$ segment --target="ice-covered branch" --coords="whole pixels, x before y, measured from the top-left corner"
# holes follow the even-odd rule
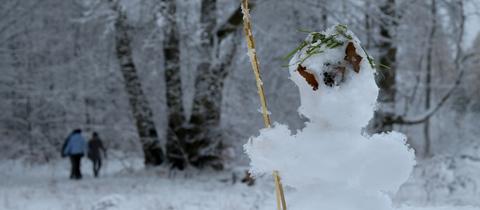
[[[465,71],[465,66],[464,68],[462,64],[466,62],[468,59],[474,56],[471,54],[467,54],[465,55],[463,51],[461,46],[463,42],[463,39],[465,31],[465,14],[463,8],[463,4],[460,0],[458,7],[461,9],[459,31],[457,38],[455,42],[456,46],[456,50],[455,54],[454,65],[455,69],[461,69],[453,85],[438,102],[437,104],[426,111],[421,115],[411,118],[403,116],[395,116],[390,119],[390,124],[396,124],[411,125],[423,123],[427,121],[431,117],[441,108],[460,84]]]
[[[462,69],[457,77],[456,81],[455,82],[452,86],[438,102],[435,106],[431,108],[424,113],[422,115],[410,118],[408,117],[403,116],[399,116],[393,117],[391,123],[395,124],[399,124],[410,125],[419,124],[424,122],[434,115],[445,103],[460,84],[462,78],[465,71]]]

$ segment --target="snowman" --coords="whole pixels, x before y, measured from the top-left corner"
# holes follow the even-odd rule
[[[262,129],[259,136],[251,137],[244,147],[251,161],[251,174],[258,175],[279,171],[283,184],[287,186],[286,197],[289,210],[383,210],[394,209],[390,196],[396,192],[400,186],[409,176],[415,163],[413,152],[406,143],[406,137],[397,131],[369,136],[362,131],[372,117],[375,109],[378,90],[374,80],[375,70],[372,60],[361,46],[357,37],[343,25],[337,25],[322,32],[312,32],[293,53],[289,65],[290,78],[299,89],[301,103],[298,112],[308,119],[303,129],[293,132],[285,125],[276,122],[271,128]]]

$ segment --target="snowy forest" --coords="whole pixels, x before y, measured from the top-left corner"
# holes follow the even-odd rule
[[[0,210],[50,210],[63,209],[122,210],[126,209],[159,210],[287,209],[278,199],[284,196],[289,209],[370,210],[411,209],[467,210],[480,209],[480,34],[480,0],[472,0],[119,0],[3,0],[0,8]],[[341,80],[315,68],[334,58],[339,52],[344,66],[332,66]],[[76,139],[88,150],[75,160]],[[259,62],[260,75],[256,78],[254,60]],[[290,137],[299,141],[311,136],[301,144],[291,144]],[[366,162],[378,164],[370,171]],[[356,145],[357,138],[369,144]],[[355,169],[360,164],[366,164],[363,169]],[[352,139],[348,144],[341,139]]]

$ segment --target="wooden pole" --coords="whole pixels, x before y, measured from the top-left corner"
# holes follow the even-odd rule
[[[261,79],[260,69],[257,55],[255,49],[255,42],[252,31],[251,25],[251,21],[248,6],[248,0],[241,0],[241,5],[243,14],[244,30],[247,42],[248,53],[253,71],[255,76],[256,82],[257,87],[262,109],[262,113],[264,122],[266,128],[271,128],[271,123],[264,92],[263,83]],[[275,170],[273,174],[275,185],[275,190],[277,205],[277,210],[287,210],[285,198],[279,172]]]

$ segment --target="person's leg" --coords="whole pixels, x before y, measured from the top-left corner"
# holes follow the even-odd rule
[[[80,158],[82,158],[78,155],[74,155],[72,156],[74,160],[74,177],[75,179],[79,179],[81,178],[80,165]]]
[[[92,166],[94,177],[96,177],[96,160],[95,159],[91,159],[92,163]]]
[[[70,175],[70,179],[74,179],[76,174],[75,171],[75,161],[73,156],[68,157],[70,158],[71,166]]]
[[[98,165],[97,174],[98,174],[102,166],[102,160],[100,157],[98,160]]]
[[[81,158],[84,156],[82,155],[78,155],[78,171],[77,169],[78,175],[78,179],[81,179],[82,178],[81,167]]]
[[[71,157],[72,161],[72,167],[73,179],[77,179],[78,177],[78,163],[77,159],[78,159],[76,155],[72,155]]]
[[[98,159],[94,158],[96,159],[92,159],[93,167],[94,178],[95,177],[99,176],[98,175]]]

